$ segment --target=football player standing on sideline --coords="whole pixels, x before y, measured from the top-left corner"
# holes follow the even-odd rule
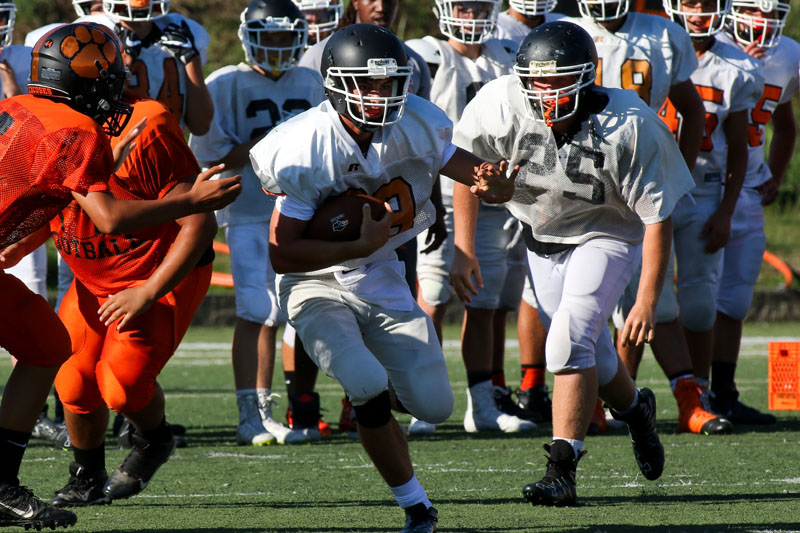
[[[190,137],[190,146],[200,161],[208,167],[223,162],[229,170],[222,174],[239,173],[243,175],[244,193],[231,205],[217,213],[218,224],[225,229],[226,240],[230,248],[237,316],[232,345],[232,359],[239,417],[236,440],[241,444],[261,445],[276,442],[297,442],[320,437],[317,427],[306,428],[307,432],[291,431],[272,416],[272,385],[277,328],[285,320],[278,307],[275,291],[275,277],[268,256],[269,224],[275,198],[264,194],[248,158],[249,150],[276,125],[324,100],[322,80],[317,71],[296,66],[305,46],[309,26],[292,0],[252,0],[242,13],[239,34],[248,64],[226,66],[212,73],[206,81],[217,111],[208,134]],[[318,404],[320,397],[312,392]]]
[[[664,468],[664,452],[655,428],[656,398],[650,389],[636,389],[614,349],[606,321],[640,260],[644,261],[638,299],[628,316],[623,335],[627,342],[638,344],[652,339],[656,299],[664,279],[672,232],[671,209],[694,184],[677,146],[655,112],[631,91],[601,88],[594,85],[598,60],[593,40],[581,27],[563,20],[538,26],[524,39],[516,58],[515,73],[487,84],[467,106],[456,129],[454,142],[488,160],[506,159],[520,168],[515,195],[506,206],[530,230],[525,232],[529,263],[541,318],[548,330],[546,353],[548,371],[555,373],[553,397],[553,435],[545,477],[523,489],[525,499],[535,505],[574,505],[576,501],[576,468],[598,393],[611,407],[614,417],[627,423],[639,469],[648,480],[658,479]],[[474,249],[475,224],[478,202],[462,186],[456,186],[454,200],[457,247],[452,276],[454,288],[462,299],[475,292],[481,276]]]
[[[451,145],[452,122],[436,106],[407,92],[411,72],[403,43],[389,31],[374,24],[354,24],[338,31],[325,43],[323,70],[328,101],[274,128],[250,153],[254,168],[266,190],[282,194],[271,222],[270,255],[277,273],[279,301],[310,355],[323,372],[340,382],[354,404],[360,441],[407,516],[404,532],[435,532],[438,516],[414,473],[405,436],[391,412],[392,406],[434,424],[444,421],[452,413],[453,401],[446,366],[431,320],[413,301],[394,249],[432,224],[435,214],[429,197],[439,172],[472,186],[473,191],[489,202],[503,202],[511,197],[515,172],[505,178],[506,162],[497,167]],[[339,242],[308,238],[305,233],[318,206],[328,198],[349,192],[363,192],[387,203],[392,209],[376,222],[365,204],[358,240]],[[297,146],[298,139],[307,139],[306,146]]]

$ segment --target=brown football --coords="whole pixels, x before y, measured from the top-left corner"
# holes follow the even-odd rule
[[[360,227],[362,219],[362,206],[366,203],[370,205],[373,220],[380,220],[387,211],[383,202],[374,197],[363,194],[348,194],[328,198],[319,206],[310,220],[305,232],[306,237],[313,239],[332,241],[348,241],[357,240],[360,235]]]

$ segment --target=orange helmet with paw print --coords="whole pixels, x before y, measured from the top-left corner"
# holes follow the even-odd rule
[[[29,92],[34,95],[64,102],[74,109],[90,117],[103,126],[109,135],[116,136],[124,129],[132,111],[130,106],[120,101],[127,74],[123,60],[120,42],[113,32],[104,26],[94,23],[75,23],[61,26],[50,31],[37,42],[32,51],[31,80],[28,85]]]

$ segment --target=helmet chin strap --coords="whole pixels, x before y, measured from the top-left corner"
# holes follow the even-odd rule
[[[552,127],[554,123],[553,116],[553,112],[557,109],[570,103],[572,99],[570,95],[562,96],[563,97],[549,99],[543,102],[546,106],[543,111],[543,117],[548,127]]]

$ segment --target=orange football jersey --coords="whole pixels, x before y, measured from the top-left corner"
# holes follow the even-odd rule
[[[61,103],[30,95],[23,95],[0,101],[0,248],[10,245],[45,225],[72,200],[71,191],[82,194],[109,189],[107,183],[113,167],[113,158],[108,139],[101,127],[90,118]]]
[[[56,246],[78,279],[97,297],[112,294],[148,278],[165,257],[179,230],[178,224],[172,222],[121,235],[105,235],[97,230],[89,217],[76,203],[72,203],[51,221],[51,229]],[[109,180],[109,187],[115,198],[123,200],[149,200],[162,198],[177,184],[196,175],[200,170],[197,162],[185,141],[183,132],[175,118],[164,105],[154,100],[140,100],[133,103],[133,114],[125,130],[120,136],[112,140],[112,145],[118,143],[143,117],[147,117],[147,124],[136,141],[136,146],[120,168]]]

